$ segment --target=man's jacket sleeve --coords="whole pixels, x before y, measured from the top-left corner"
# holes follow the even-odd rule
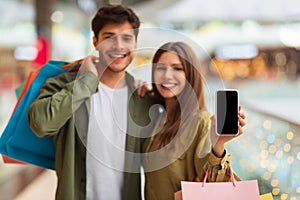
[[[82,103],[94,93],[97,91],[99,81],[96,75],[91,72],[86,72],[76,78],[77,73],[66,73],[53,78],[49,78],[41,89],[40,94],[37,99],[33,101],[28,110],[27,115],[30,127],[35,134],[39,137],[43,137],[56,135],[59,131],[67,122],[71,118],[73,114]]]

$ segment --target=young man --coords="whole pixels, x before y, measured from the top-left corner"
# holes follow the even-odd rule
[[[31,129],[40,137],[54,136],[54,142],[56,147],[55,164],[58,180],[56,199],[69,200],[95,199],[99,200],[114,199],[125,199],[129,200],[141,199],[140,166],[140,158],[134,155],[141,153],[142,140],[138,136],[141,127],[145,126],[151,121],[147,113],[152,103],[150,97],[139,97],[133,85],[133,78],[125,72],[126,67],[130,64],[134,56],[140,23],[139,19],[131,9],[121,6],[108,5],[99,9],[92,21],[92,29],[94,33],[93,44],[99,52],[99,57],[89,56],[82,62],[78,73],[68,73],[49,79],[42,88],[39,96],[31,105],[28,111],[28,118]]]

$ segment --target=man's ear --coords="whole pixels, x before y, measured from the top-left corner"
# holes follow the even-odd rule
[[[137,38],[136,37],[135,48],[136,50],[138,42]]]
[[[97,46],[97,37],[93,36],[93,44],[96,49]]]

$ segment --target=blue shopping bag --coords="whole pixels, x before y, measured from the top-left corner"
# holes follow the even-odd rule
[[[29,107],[32,101],[38,97],[40,89],[45,82],[48,78],[53,77],[70,70],[70,68],[63,68],[69,63],[62,61],[57,61],[51,60],[44,66],[43,66],[27,91],[24,95],[16,108],[2,134],[0,140],[0,153],[6,155],[11,158],[42,167],[50,169],[54,169],[55,151],[53,140],[53,136],[44,138],[40,138],[35,135],[30,128],[29,125],[26,114]]]

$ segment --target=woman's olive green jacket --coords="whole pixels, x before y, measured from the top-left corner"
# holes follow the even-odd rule
[[[212,151],[211,131],[210,126],[211,126],[210,115],[207,111],[203,111],[193,116],[190,114],[188,125],[184,126],[181,131],[178,131],[177,136],[173,138],[169,148],[166,145],[164,148],[160,148],[159,143],[163,130],[164,129],[158,128],[158,132],[156,127],[163,127],[163,120],[158,120],[153,132],[152,136],[147,139],[144,144],[144,150],[145,154],[144,159],[144,166],[146,174],[145,195],[147,200],[174,200],[174,193],[181,190],[181,181],[194,181],[196,178],[202,181],[207,169],[209,173],[208,180],[210,182],[230,181],[230,155],[225,152],[224,157],[220,158],[216,157]]]

